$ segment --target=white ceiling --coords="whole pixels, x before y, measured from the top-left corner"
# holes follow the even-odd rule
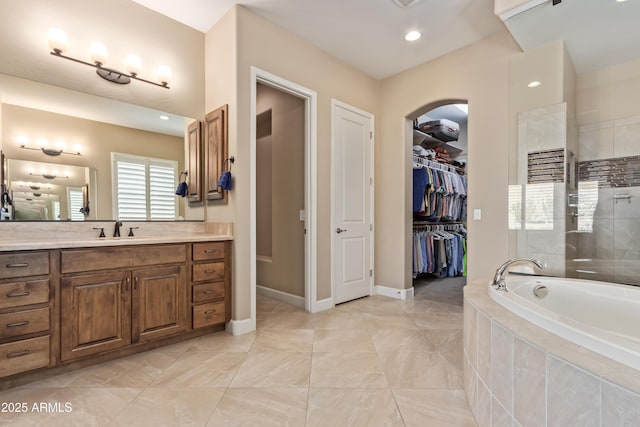
[[[515,39],[525,51],[555,40],[564,40],[578,74],[595,70],[636,59],[640,56],[640,0],[631,0],[620,2],[613,0],[565,0],[554,7],[550,1],[507,19],[505,23]]]
[[[492,13],[494,0],[418,0],[406,9],[399,6],[392,0],[158,0],[132,0],[205,33],[235,4],[241,4],[258,14],[307,40],[336,57],[375,78],[385,78],[475,42],[503,28],[502,21]],[[421,39],[413,43],[406,42],[403,37],[407,30],[419,30],[423,35]]]

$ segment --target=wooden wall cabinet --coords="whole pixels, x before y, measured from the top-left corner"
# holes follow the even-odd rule
[[[225,161],[228,151],[228,106],[224,105],[206,115],[204,125],[204,147],[206,200],[219,200],[225,198],[225,191],[216,185],[222,172],[224,171]]]
[[[187,197],[189,202],[202,202],[202,181],[203,183],[202,174],[202,125],[200,121],[195,121],[188,126],[187,131],[187,149],[188,153],[187,162],[187,177],[188,193]]]

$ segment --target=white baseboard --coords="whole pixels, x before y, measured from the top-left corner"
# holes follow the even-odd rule
[[[256,293],[276,300],[281,301],[299,308],[304,309],[305,307],[305,299],[302,297],[269,288],[263,286],[257,285],[256,288]]]
[[[414,288],[412,287],[408,289],[401,289],[391,288],[383,286],[375,286],[374,289],[376,295],[380,295],[384,296],[403,300],[414,297]]]
[[[227,332],[235,336],[245,334],[256,330],[256,323],[255,319],[246,319],[242,320],[232,320],[226,324],[225,329]]]
[[[319,312],[324,311],[331,309],[335,307],[334,301],[332,297],[330,297],[316,302],[315,312]]]

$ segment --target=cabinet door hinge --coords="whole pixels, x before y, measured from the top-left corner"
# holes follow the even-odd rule
[[[370,269],[370,277],[374,276],[373,275],[373,271],[374,270]]]
[[[371,223],[370,225],[370,231],[374,230],[373,229],[373,225]]]
[[[374,132],[370,131],[370,140],[374,139],[373,138],[373,133]]]

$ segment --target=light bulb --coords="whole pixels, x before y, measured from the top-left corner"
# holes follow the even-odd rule
[[[413,30],[406,33],[405,38],[406,41],[415,41],[421,38],[422,34],[418,31]]]
[[[160,65],[157,70],[157,73],[158,79],[164,86],[168,86],[171,82],[172,77],[172,73],[171,68],[165,65]]]
[[[100,43],[94,42],[91,46],[90,50],[91,54],[91,61],[95,63],[100,66],[105,65],[108,59],[108,55],[106,47]]]
[[[48,34],[48,40],[51,51],[60,54],[65,52],[68,48],[68,38],[65,32],[58,28],[50,28]]]
[[[45,139],[39,139],[38,141],[38,145],[41,147],[47,147],[48,143],[49,142]]]
[[[138,75],[140,73],[142,65],[141,60],[138,56],[133,54],[129,54],[126,58],[125,62],[128,73],[134,76]]]

